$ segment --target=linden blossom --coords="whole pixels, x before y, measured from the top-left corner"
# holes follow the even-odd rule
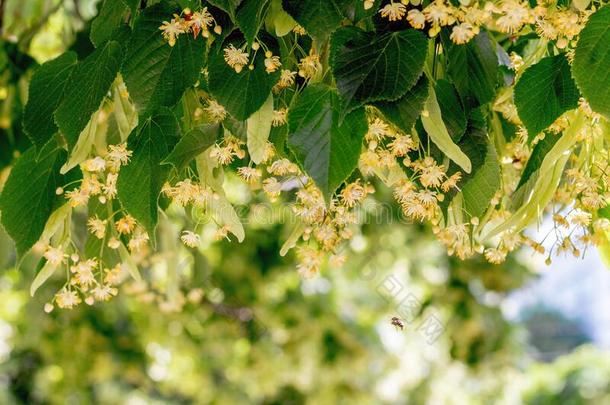
[[[537,34],[543,38],[555,41],[558,48],[562,49],[581,32],[590,14],[589,10],[565,9],[554,3],[539,4],[532,8],[529,3],[512,0],[503,1],[498,4],[489,1],[485,2],[474,1],[466,3],[462,2],[457,6],[448,1],[436,0],[430,3],[421,10],[414,8],[409,9],[409,0],[400,1],[392,1],[379,10],[379,14],[390,22],[394,22],[406,19],[413,28],[423,30],[427,23],[432,24],[428,31],[430,38],[439,34],[441,27],[453,27],[449,38],[456,44],[466,44],[477,35],[482,27],[510,34],[518,33],[525,25],[534,24]],[[368,9],[373,6],[370,2],[364,1],[364,8]]]
[[[159,27],[164,37],[172,47],[175,45],[177,37],[182,34],[191,32],[195,40],[200,33],[204,38],[208,38],[210,35],[208,28],[214,25],[214,32],[220,36],[222,30],[221,26],[217,24],[215,19],[209,12],[207,7],[204,8],[193,13],[189,8],[184,9],[180,15],[174,14],[170,22],[166,21]]]

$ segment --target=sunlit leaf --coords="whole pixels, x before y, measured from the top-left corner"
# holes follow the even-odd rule
[[[425,109],[421,116],[421,120],[426,132],[430,138],[443,153],[457,164],[467,173],[471,172],[472,166],[469,158],[452,140],[442,119],[440,107],[439,107],[434,89],[430,86],[428,99],[425,104]]]
[[[247,145],[248,151],[252,160],[255,164],[261,163],[266,153],[267,145],[272,125],[273,109],[273,97],[270,93],[267,99],[260,109],[250,116],[247,121]]]
[[[581,31],[575,53],[572,69],[572,73],[577,84],[583,95],[590,104],[592,109],[610,119],[610,85],[608,81],[610,74],[610,33],[610,6],[606,5],[590,16],[585,28]]]

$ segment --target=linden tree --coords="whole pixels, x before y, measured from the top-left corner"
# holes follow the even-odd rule
[[[208,239],[239,241],[247,237],[235,202],[226,187],[237,181],[256,195],[257,204],[284,204],[291,223],[281,255],[295,248],[298,272],[308,278],[327,266],[340,267],[348,257],[347,242],[359,231],[361,207],[390,189],[404,219],[426,223],[451,254],[464,259],[481,253],[492,264],[504,261],[508,253],[524,245],[547,257],[564,252],[578,257],[590,245],[608,251],[610,181],[608,140],[610,132],[610,8],[605,1],[349,0],[194,0],[166,1],[102,0],[94,17],[75,30],[73,37],[49,59],[30,54],[33,33],[17,29],[1,41],[0,57],[3,106],[0,163],[0,209],[2,226],[13,239],[20,258],[32,250],[43,257],[31,293],[55,273],[65,272],[65,284],[47,304],[46,311],[111,299],[126,276],[137,278],[155,264],[155,253],[165,249],[195,253]],[[549,213],[554,223],[550,247],[523,232]],[[181,229],[163,223],[165,217],[180,215]]]

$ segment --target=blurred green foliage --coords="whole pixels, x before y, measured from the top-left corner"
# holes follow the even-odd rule
[[[135,285],[127,286],[115,301],[45,314],[41,306],[57,287],[52,280],[31,299],[26,292],[34,274],[31,266],[3,271],[0,284],[0,403],[107,404],[135,403],[294,404],[377,403],[431,404],[554,403],[599,404],[607,400],[610,378],[610,354],[586,346],[549,364],[537,364],[527,353],[523,328],[507,323],[499,308],[500,299],[532,276],[514,257],[501,267],[481,261],[455,261],[447,258],[428,230],[389,218],[381,225],[374,220],[379,205],[366,204],[365,224],[352,243],[345,268],[324,271],[320,278],[302,281],[293,268],[291,255],[281,259],[276,253],[289,230],[270,219],[280,217],[281,204],[267,208],[266,214],[249,214],[249,236],[242,244],[220,242],[188,255],[187,265],[175,265],[175,277],[168,277],[168,267],[152,267],[143,274],[148,283],[146,292]],[[421,309],[402,331],[390,324],[390,318],[400,312],[400,300],[410,293],[420,301]],[[418,329],[430,312],[443,322],[444,332],[430,344]],[[184,213],[170,210],[169,227],[179,227]],[[388,294],[387,280],[403,287],[399,294]],[[183,298],[187,301],[179,312],[167,304]],[[188,293],[197,288],[204,289],[201,301],[196,299]]]

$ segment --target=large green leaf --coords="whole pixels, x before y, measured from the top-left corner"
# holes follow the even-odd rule
[[[253,43],[263,23],[264,23],[266,14],[269,9],[270,0],[248,0],[242,4],[237,13],[236,18],[236,22],[239,28],[247,40],[249,45]]]
[[[441,115],[449,134],[454,141],[457,142],[461,139],[466,129],[467,121],[465,113],[459,98],[459,96],[453,85],[445,80],[441,79],[437,81],[435,88],[436,97],[441,111]]]
[[[564,55],[558,55],[542,59],[536,64],[529,67],[523,74],[515,86],[514,97],[519,116],[526,127],[530,138],[534,137],[551,124],[566,111],[578,107],[579,92],[571,76],[570,67]]]
[[[266,153],[267,142],[272,128],[273,108],[273,95],[270,93],[267,99],[261,108],[249,117],[246,123],[247,131],[247,146],[250,157],[255,164],[258,164],[262,162]]]
[[[85,59],[77,64],[66,87],[64,97],[55,114],[55,120],[68,145],[70,151],[74,147],[81,132],[86,126],[94,112],[98,110],[116,77],[120,67],[123,55],[122,48],[116,41],[108,41],[104,46],[97,49]]]
[[[488,138],[484,116],[478,110],[474,110],[471,114],[465,134],[459,145],[461,150],[467,155],[472,163],[472,173],[464,175],[459,185],[463,198],[463,203],[462,207],[466,216],[481,218],[488,209],[491,201],[500,186],[500,168],[496,151],[492,141]]]
[[[235,11],[242,1],[243,0],[208,0],[208,2],[214,6],[215,6],[229,14],[232,17],[236,16],[235,15]]]
[[[264,52],[258,52],[253,62],[254,66],[253,71],[246,67],[239,73],[230,67],[224,60],[222,47],[218,46],[209,55],[209,89],[213,96],[238,120],[245,120],[260,108],[267,99],[274,85],[279,80],[280,70],[270,74],[266,72],[264,66]]]
[[[56,189],[64,185],[66,181],[64,176],[59,174],[60,167],[66,162],[66,154],[53,139],[37,153],[35,147],[31,147],[18,159],[9,176],[0,197],[0,206],[1,218],[4,228],[14,241],[19,256],[25,254],[40,237],[59,197],[56,194]]]
[[[343,100],[345,111],[348,112],[367,103],[382,100],[390,101],[400,98],[414,85],[422,73],[427,53],[427,45],[428,41],[422,33],[416,30],[410,30],[387,33],[379,35],[373,32],[366,32],[354,27],[345,27],[337,30],[332,36],[330,62],[338,91]]]
[[[411,133],[412,128],[420,114],[428,97],[429,82],[425,75],[422,75],[416,84],[403,96],[397,100],[393,101],[379,101],[372,104],[381,111],[385,119],[397,127],[405,133]]]
[[[73,52],[67,52],[56,58],[43,64],[33,74],[29,87],[28,103],[26,104],[23,116],[23,127],[25,132],[35,146],[39,149],[46,144],[57,131],[57,127],[53,118],[53,113],[62,100],[66,84],[77,62],[77,55]]]
[[[275,32],[277,37],[281,37],[290,33],[297,24],[297,22],[287,13],[282,8],[281,0],[271,0],[269,10],[266,16],[265,25],[268,32]]]
[[[584,29],[581,31],[575,53],[574,62],[572,68],[573,75],[580,90],[590,105],[592,109],[610,119],[610,21],[610,6],[606,5],[593,14],[589,19]]]
[[[309,86],[302,92],[294,106],[289,110],[288,119],[289,129],[288,144],[305,172],[312,177],[316,184],[321,189],[327,200],[341,183],[351,174],[356,167],[361,150],[362,141],[367,129],[367,121],[362,107],[348,114],[340,125],[338,108],[340,104],[340,100],[337,94],[329,86],[318,84]]]
[[[448,72],[466,106],[473,108],[485,104],[494,98],[499,70],[496,49],[487,32],[483,31],[465,45],[454,45],[450,39],[443,36],[443,42],[447,52]]]
[[[126,57],[121,71],[130,95],[140,114],[146,115],[152,113],[159,107],[172,107],[178,102],[187,88],[195,84],[199,78],[205,62],[205,54],[206,44],[203,38],[194,39],[191,35],[180,35],[172,48],[160,34],[159,27],[163,21],[171,17],[173,9],[162,3],[145,9],[136,20],[132,35],[127,47]]]
[[[222,132],[220,124],[207,124],[193,129],[183,136],[171,152],[163,162],[165,164],[172,164],[179,170],[183,169],[196,157],[215,143],[217,138]]]
[[[162,187],[170,171],[172,166],[160,164],[168,156],[178,141],[180,131],[178,123],[173,113],[165,109],[143,121],[129,137],[128,148],[134,152],[129,164],[121,169],[117,185],[119,198],[125,209],[143,225],[152,237],[158,220],[158,200]]]
[[[122,0],[123,3],[128,6],[132,13],[133,14],[135,15],[140,5],[141,0]]]
[[[536,144],[529,159],[523,171],[519,182],[517,188],[511,197],[511,207],[515,209],[519,208],[523,203],[525,197],[531,193],[533,187],[539,176],[539,170],[543,162],[546,155],[551,151],[555,144],[561,137],[557,135],[547,133],[543,139]]]
[[[513,215],[490,231],[484,238],[491,237],[509,229],[518,232],[531,223],[534,219],[539,218],[541,212],[550,202],[559,184],[565,166],[570,156],[570,151],[578,141],[578,138],[587,122],[587,116],[581,111],[577,110],[569,116],[570,125],[545,155],[542,162],[537,170],[538,174],[534,185],[528,188],[528,192],[523,198],[524,204],[519,207]]]
[[[527,162],[522,174],[517,188],[519,188],[527,182],[541,166],[544,159],[548,152],[552,149],[556,142],[560,139],[560,135],[551,134],[547,134],[544,138],[538,142],[534,148],[530,157]]]
[[[283,0],[282,5],[285,11],[293,17],[300,25],[304,27],[311,37],[322,42],[337,28],[345,17],[346,8],[353,2],[350,0]]]
[[[108,40],[110,40],[115,32],[121,25],[125,16],[129,9],[127,3],[121,0],[104,0],[104,1],[97,16],[93,21],[91,25],[90,38],[93,44],[98,47]]]
[[[471,173],[472,165],[469,158],[452,139],[442,118],[440,107],[438,103],[434,89],[430,85],[428,99],[426,100],[425,107],[426,113],[421,115],[421,122],[429,137],[434,143],[446,156],[457,164],[467,173]]]

